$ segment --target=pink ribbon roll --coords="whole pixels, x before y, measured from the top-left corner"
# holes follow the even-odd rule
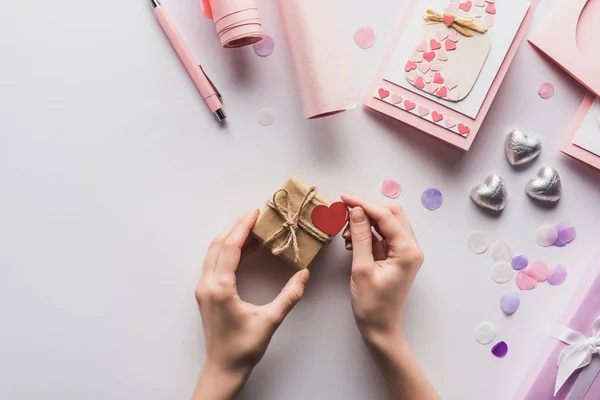
[[[255,0],[202,0],[204,11],[204,16],[214,21],[215,27],[223,48],[235,48],[250,45],[259,41],[262,39],[262,28],[257,5]]]

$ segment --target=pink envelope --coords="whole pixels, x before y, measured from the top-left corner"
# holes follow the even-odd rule
[[[585,163],[594,168],[600,170],[600,157],[584,149],[573,144],[574,139],[578,132],[582,123],[588,114],[595,100],[596,96],[590,92],[585,98],[579,109],[571,126],[567,137],[560,147],[560,150],[564,153],[580,161]]]
[[[556,8],[553,13],[532,36],[529,41],[544,53],[563,69],[596,95],[600,95],[600,53],[597,48],[600,41],[600,0],[563,0]]]
[[[363,103],[367,107],[376,110],[438,139],[450,144],[463,151],[468,151],[472,144],[487,114],[532,19],[538,4],[539,0],[529,0],[530,7],[504,59],[481,107],[475,119],[466,116],[452,109],[446,107],[383,79],[387,67],[393,57],[394,51],[418,5],[418,0],[409,0],[408,4],[398,25],[397,31],[372,84]],[[392,97],[409,99],[409,107],[412,106],[410,100],[418,104],[411,112],[398,107]],[[444,123],[447,119],[456,124],[452,131],[448,130]],[[431,121],[434,109],[436,113],[436,119],[443,113],[443,119],[437,122]],[[375,96],[381,90],[382,95],[389,94],[385,102]],[[429,120],[420,116],[420,108],[425,112],[432,111],[428,116]],[[468,129],[468,133],[460,134],[463,129]]]

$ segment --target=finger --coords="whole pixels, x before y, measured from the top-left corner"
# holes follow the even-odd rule
[[[215,272],[215,276],[235,274],[242,256],[242,249],[249,236],[251,231],[255,224],[258,216],[258,210],[255,209],[242,216],[222,245],[222,249],[219,255]]]
[[[277,297],[269,304],[265,306],[267,308],[270,315],[276,325],[279,326],[284,319],[299,301],[302,297],[307,283],[310,277],[309,269],[304,269],[299,271],[291,277]]]
[[[391,210],[383,205],[365,200],[359,197],[344,195],[343,194],[342,199],[349,207],[361,207],[367,214],[370,218],[374,220],[379,228],[382,235],[389,240],[393,240],[400,237],[404,234],[402,225],[398,219],[394,215]]]
[[[345,239],[345,248],[350,251],[353,250],[352,242],[351,237],[349,239]],[[381,241],[373,232],[372,235],[372,241],[374,249],[375,247],[377,244],[377,243]],[[350,231],[348,231],[350,235]]]
[[[389,208],[392,212],[400,221],[405,229],[410,232],[414,234],[412,226],[403,208],[400,204],[394,203],[386,203],[385,206]]]
[[[373,243],[372,236],[371,225],[368,217],[363,209],[359,207],[354,207],[350,213],[350,219],[351,233],[353,252],[353,272],[362,272],[367,271],[374,263],[372,243]]]
[[[213,239],[207,251],[203,264],[202,273],[200,281],[202,283],[208,283],[212,278],[217,265],[218,257],[224,242],[229,236],[241,217],[238,217]]]

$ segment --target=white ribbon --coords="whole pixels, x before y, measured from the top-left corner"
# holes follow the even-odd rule
[[[593,354],[600,354],[600,316],[593,322],[593,336],[588,338],[578,332],[566,327],[559,327],[557,333],[552,336],[570,346],[565,347],[560,354],[558,362],[558,371],[554,394],[555,396],[572,374],[579,369],[588,366],[592,360]]]

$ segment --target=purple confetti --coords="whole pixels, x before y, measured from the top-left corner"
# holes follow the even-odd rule
[[[529,265],[529,261],[526,255],[521,254],[516,256],[512,258],[511,263],[513,269],[519,271],[525,268]]]
[[[563,241],[559,238],[558,238],[556,242],[555,242],[553,246],[556,247],[565,247],[567,243]]]
[[[491,350],[492,354],[498,358],[502,358],[506,356],[508,352],[508,346],[506,342],[502,341],[494,345]]]
[[[512,292],[507,292],[503,293],[500,300],[501,308],[507,315],[511,315],[515,313],[518,309],[520,305],[520,297],[518,293],[510,291]]]
[[[556,247],[564,247],[560,245],[561,243],[567,244],[571,242],[575,239],[576,235],[576,229],[574,225],[567,221],[562,221],[556,225],[556,229],[558,233],[558,237],[556,243],[560,244]]]
[[[437,189],[433,188],[429,188],[422,193],[421,199],[422,205],[427,209],[431,211],[435,211],[441,207],[443,203],[443,197],[441,192]]]
[[[263,34],[263,39],[253,44],[253,48],[256,54],[261,57],[266,57],[272,54],[275,48],[275,44],[273,38],[266,34]]]
[[[560,285],[566,281],[567,275],[567,270],[565,266],[560,264],[551,268],[547,280],[551,285]]]

